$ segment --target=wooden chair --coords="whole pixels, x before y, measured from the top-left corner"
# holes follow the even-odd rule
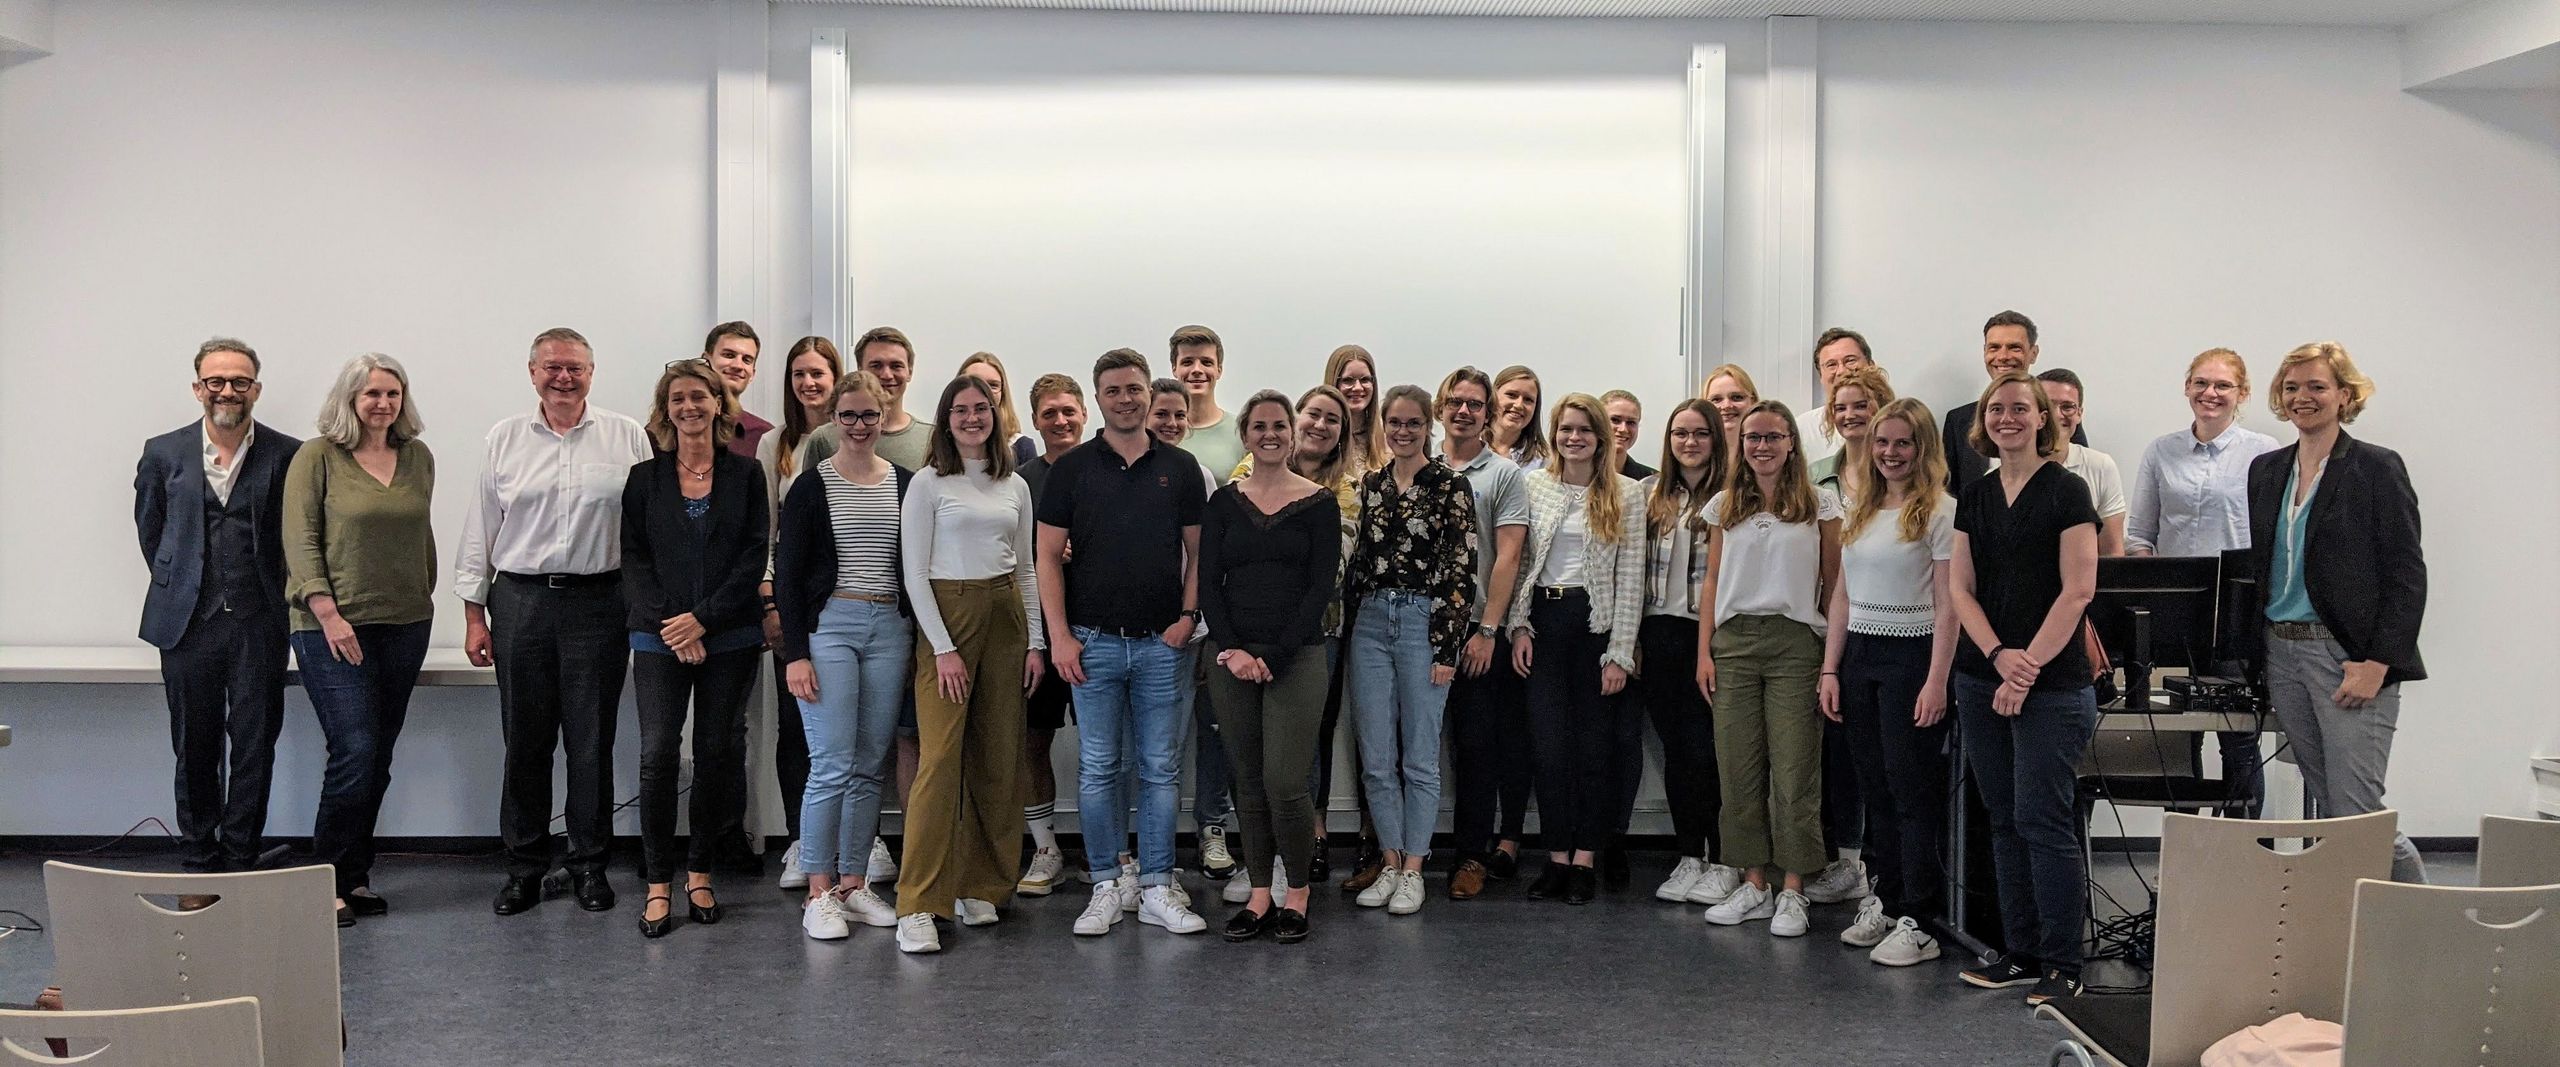
[[[2343,1067],[2546,1067],[2560,1063],[2560,885],[2476,888],[2411,885],[2367,879],[2356,890],[2343,1022]]]
[[[59,980],[67,1007],[86,1010],[156,1007],[243,996],[258,998],[265,1061],[278,1067],[341,1067],[343,1052],[334,875],[328,866],[226,874],[163,874],[120,872],[56,862],[45,864],[45,879]]]
[[[95,1011],[40,1011],[0,1010],[0,1064],[77,1064],[81,1067],[261,1067],[266,1062],[261,1051],[259,1003],[253,996],[181,1005]],[[18,1037],[39,1036],[101,1045],[94,1050],[66,1058],[20,1043]]]
[[[2477,852],[2479,886],[2487,887],[2538,886],[2560,884],[2560,820],[2510,818],[2491,815],[2482,817]]]
[[[2049,1001],[2035,1013],[2061,1023],[2071,1036],[2056,1047],[2050,1061],[2132,1067],[2195,1064],[2213,1041],[2292,1011],[2316,1018],[2338,1019],[2343,1004],[2350,907],[2358,879],[2389,874],[2397,813],[2384,811],[2343,818],[2293,821],[2219,819],[2170,813],[2163,815],[2160,887],[2151,993],[2132,995],[2091,995]],[[2311,842],[2302,853],[2281,853],[2259,841],[2300,838]]]

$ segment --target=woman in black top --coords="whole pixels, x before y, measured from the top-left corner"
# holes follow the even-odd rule
[[[1242,829],[1243,867],[1253,886],[1246,904],[1224,927],[1228,941],[1250,940],[1267,930],[1282,943],[1305,938],[1308,884],[1292,885],[1276,912],[1270,889],[1275,849],[1291,871],[1306,869],[1313,850],[1315,813],[1307,787],[1329,679],[1324,644],[1324,615],[1335,597],[1340,556],[1339,507],[1331,490],[1291,471],[1295,412],[1284,394],[1265,389],[1246,402],[1235,422],[1254,463],[1252,473],[1218,489],[1205,508],[1200,545],[1199,600],[1211,633],[1210,704],[1233,765],[1235,799]]]
[[[2020,371],[1997,376],[1979,400],[1971,445],[1977,452],[1999,456],[1997,474],[1967,483],[1957,504],[1950,590],[1963,635],[1957,649],[1955,685],[1965,759],[1988,811],[2006,952],[1995,962],[1963,972],[1965,982],[1986,989],[2033,984],[2029,1004],[2079,994],[2086,877],[2076,824],[2076,767],[2097,723],[2091,665],[2079,637],[2082,615],[2094,592],[2098,520],[2084,481],[2050,460],[2062,447],[2052,404],[2037,381]]]
[[[718,843],[742,836],[745,776],[742,714],[760,668],[763,640],[759,586],[767,559],[769,518],[765,480],[757,462],[725,448],[738,423],[736,401],[704,359],[669,364],[656,389],[647,427],[660,452],[632,469],[624,490],[621,569],[629,614],[635,693],[642,738],[640,765],[644,876],[649,892],[639,924],[645,937],[661,937],[671,929],[677,797],[683,728],[691,705],[695,770],[689,809],[691,833],[686,865],[689,912],[694,922],[710,924],[721,918],[710,875]]]

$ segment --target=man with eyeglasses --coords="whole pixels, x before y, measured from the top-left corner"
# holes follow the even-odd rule
[[[238,340],[217,337],[202,344],[194,358],[194,394],[204,413],[198,421],[147,441],[135,478],[137,535],[151,576],[139,636],[159,649],[176,762],[175,795],[182,864],[191,871],[210,872],[251,870],[261,857],[274,751],[282,720],[288,626],[280,519],[285,469],[302,442],[253,420],[261,363],[253,349]]]
[[[1492,617],[1510,600],[1531,515],[1521,468],[1486,442],[1492,380],[1479,368],[1464,365],[1442,380],[1435,402],[1445,431],[1442,461],[1467,480],[1473,496],[1477,530],[1492,530],[1492,550],[1477,552],[1477,586],[1470,633],[1448,699],[1452,754],[1453,830],[1457,855],[1447,895],[1455,901],[1480,895],[1488,876],[1507,880],[1515,874],[1531,780],[1525,688],[1516,672],[1491,667],[1511,662],[1507,640]],[[1501,825],[1497,839],[1497,800]]]
[[[538,410],[503,419],[487,434],[484,467],[469,505],[456,564],[455,591],[465,603],[465,653],[475,665],[496,667],[504,742],[500,828],[509,874],[492,907],[500,916],[520,913],[540,902],[544,876],[556,865],[568,869],[581,908],[603,912],[616,903],[604,869],[611,840],[612,749],[630,642],[619,573],[622,494],[632,466],[651,457],[651,444],[639,421],[588,404],[594,369],[591,344],[575,330],[555,327],[535,337],[527,362]],[[565,749],[567,849],[556,856],[550,828],[554,752]]]

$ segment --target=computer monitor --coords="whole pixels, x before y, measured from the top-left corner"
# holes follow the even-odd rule
[[[2149,671],[2160,666],[2210,670],[2214,666],[2221,570],[2219,557],[2106,557],[2098,560],[2096,591],[2087,614],[2112,662],[2126,669],[2125,704],[2132,709],[2149,708]]]

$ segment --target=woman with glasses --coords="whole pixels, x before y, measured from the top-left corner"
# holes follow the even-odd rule
[[[1376,402],[1379,395],[1374,357],[1362,345],[1341,345],[1328,356],[1322,383],[1339,393],[1346,407],[1344,425],[1346,467],[1356,481],[1387,462],[1383,435],[1378,432],[1381,424],[1380,410]]]
[[[1016,411],[1008,373],[1002,360],[991,352],[979,351],[962,361],[958,374],[974,377],[984,384],[993,400],[998,424],[998,438],[1003,449],[1009,452],[1016,470],[1041,454],[1041,446],[1034,436],[1025,430]]]
[[[1660,901],[1720,904],[1740,885],[1741,871],[1722,862],[1719,789],[1712,709],[1694,682],[1700,592],[1707,572],[1709,531],[1702,509],[1722,484],[1730,460],[1717,412],[1706,400],[1690,400],[1675,408],[1667,422],[1660,472],[1642,482],[1649,549],[1644,611],[1637,643],[1646,669],[1640,678],[1644,699],[1663,750],[1663,786],[1681,859],[1655,893]]]

